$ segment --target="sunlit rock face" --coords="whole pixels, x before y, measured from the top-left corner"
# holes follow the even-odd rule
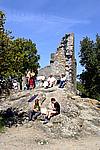
[[[38,76],[39,75],[43,75],[47,77],[51,74],[57,78],[58,80],[61,75],[61,74],[65,74],[66,76],[66,78],[69,85],[70,83],[70,89],[74,91],[76,90],[76,63],[74,55],[74,34],[72,33],[67,33],[69,34],[64,34],[66,35],[62,38],[60,43],[56,51],[56,52],[51,54],[50,65],[47,66],[39,70]]]

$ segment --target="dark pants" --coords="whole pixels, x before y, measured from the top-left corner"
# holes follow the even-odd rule
[[[59,88],[63,88],[65,84],[65,81],[60,81],[60,83]]]
[[[32,120],[33,118],[33,120],[37,118],[41,113],[40,111],[36,112],[33,110],[29,112],[29,120]]]

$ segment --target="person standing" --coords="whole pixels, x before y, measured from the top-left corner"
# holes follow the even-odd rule
[[[35,88],[35,78],[32,76],[30,76],[29,83],[29,89],[31,89]]]

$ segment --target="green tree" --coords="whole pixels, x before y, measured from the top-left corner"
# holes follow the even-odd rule
[[[8,61],[9,63],[8,59],[7,61],[9,53],[11,49],[12,38],[13,37],[9,36],[11,32],[10,32],[6,30],[5,30],[4,26],[6,18],[5,20],[5,15],[1,10],[0,12],[0,72],[1,76],[6,76],[9,71],[8,72],[9,68],[9,64]]]
[[[87,37],[83,39],[80,43],[81,47],[80,52],[79,58],[80,56],[80,61],[81,65],[85,67],[85,69],[80,75],[80,81],[83,85],[85,89],[84,91],[85,91],[86,96],[93,98],[100,99],[100,82],[99,84],[100,78],[100,36],[98,35],[96,35],[96,42],[95,42],[89,38]]]
[[[4,62],[4,45],[5,47],[4,38],[4,30],[5,16],[4,14],[1,10],[0,12],[0,72],[3,72],[1,71],[2,67],[2,62]]]
[[[37,73],[37,71],[39,67],[38,59],[39,61],[40,57],[37,53],[36,44],[34,43],[29,39],[29,40],[23,38],[19,38],[13,41],[12,55],[12,59],[11,59],[13,64],[12,67],[13,71],[18,75],[19,75],[19,76],[24,74],[27,70],[27,69],[35,72],[36,75]]]
[[[4,34],[4,27],[5,21],[6,17],[5,19],[5,15],[1,10],[0,12],[0,33],[3,32]]]
[[[4,33],[1,46],[0,47],[0,53],[1,51],[0,55],[1,53],[0,58],[0,69],[1,75],[7,77],[5,76],[9,76],[10,72],[10,65],[9,54],[11,54],[11,50],[12,44],[11,38],[7,35],[9,34]]]
[[[5,19],[5,15],[4,13],[0,11],[0,70],[1,76],[6,77],[10,76],[14,76],[21,77],[27,70],[27,69],[35,72],[36,75],[39,67],[38,59],[39,61],[40,57],[37,53],[36,44],[34,43],[29,39],[29,40],[22,38],[13,39],[12,35],[11,37],[11,32],[7,31],[4,27]]]

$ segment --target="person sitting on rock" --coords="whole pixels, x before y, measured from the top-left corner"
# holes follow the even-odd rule
[[[66,76],[63,74],[62,73],[60,81],[59,88],[64,88],[66,81]]]
[[[48,88],[49,84],[47,80],[45,80],[43,84],[43,86],[46,90]]]
[[[34,121],[36,118],[37,120],[37,118],[41,113],[40,108],[39,99],[36,99],[35,102],[34,106],[33,104],[33,108],[29,113],[29,121],[32,121],[30,120]]]
[[[48,82],[48,87],[54,87],[52,86],[56,84],[56,81],[55,76],[54,78],[51,74],[47,80]]]
[[[51,98],[51,100],[48,110],[47,108],[47,112],[44,123],[43,124],[49,123],[47,122],[51,119],[50,118],[56,115],[60,114],[60,105],[56,100],[55,98]]]

